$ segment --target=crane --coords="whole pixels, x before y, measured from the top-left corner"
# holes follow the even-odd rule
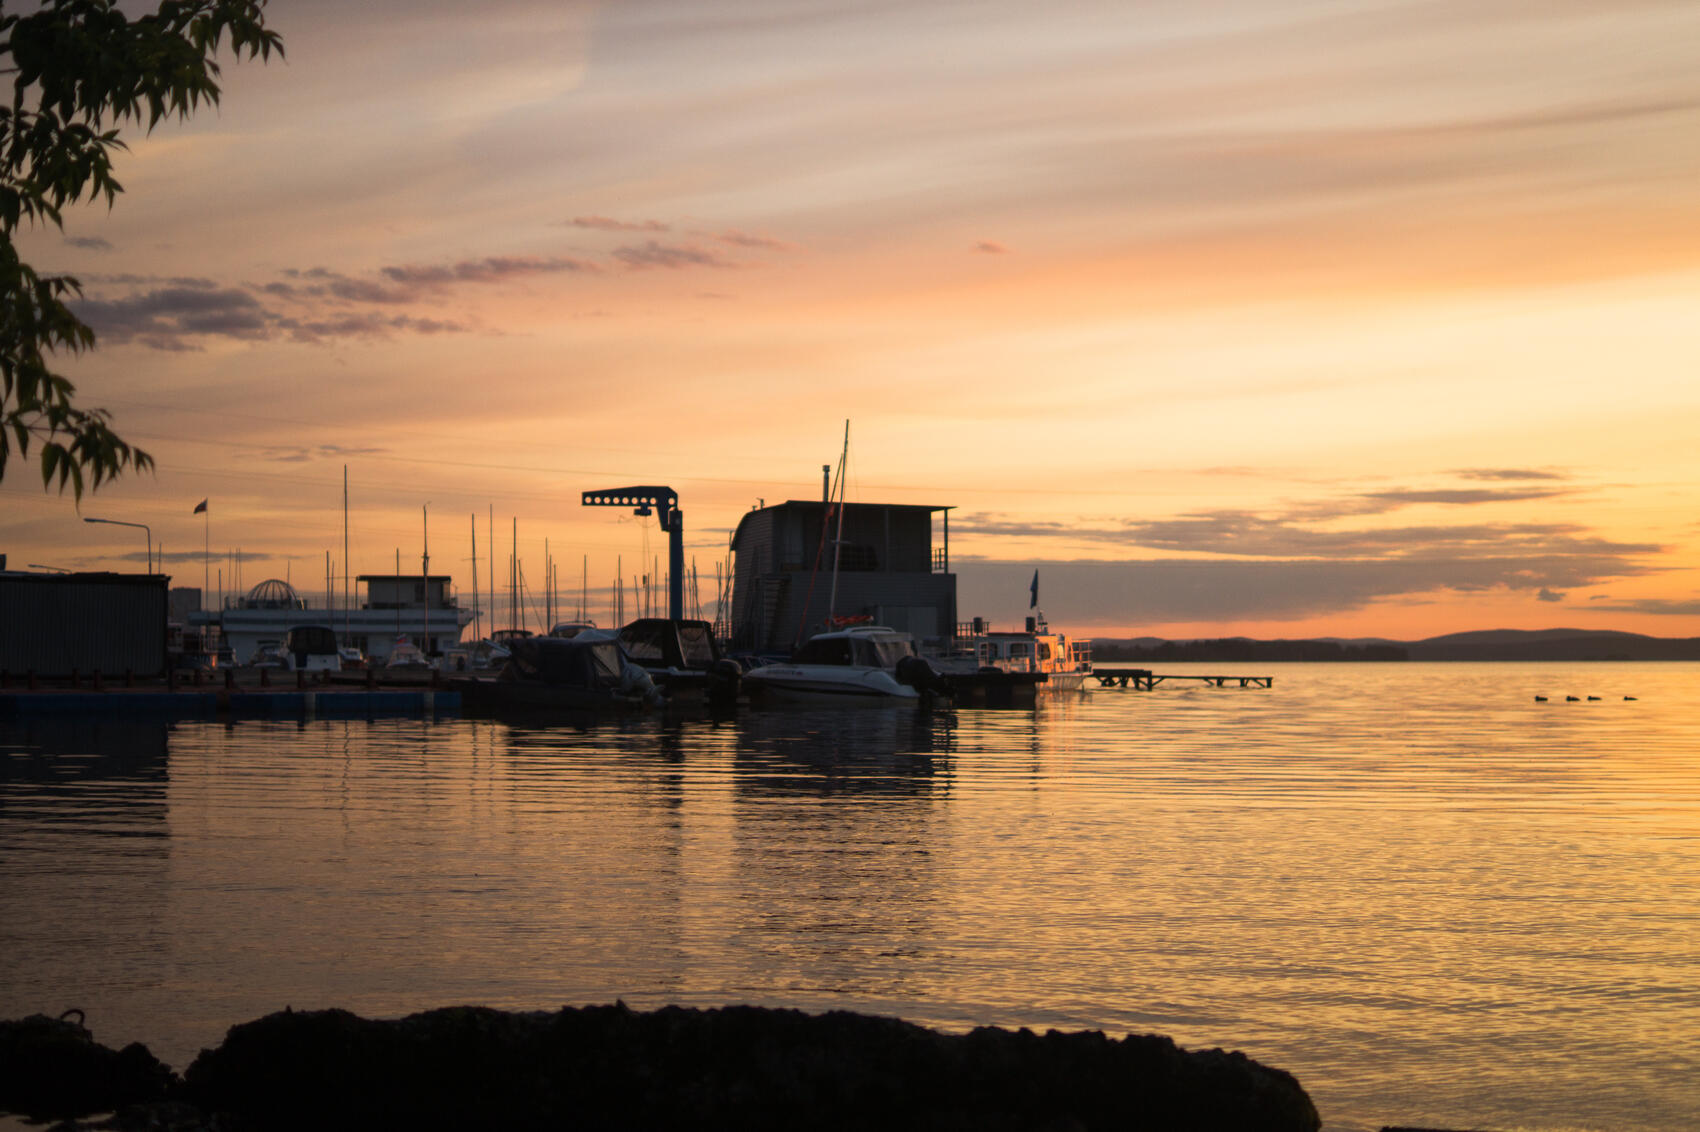
[[[656,513],[662,530],[669,535],[669,619],[675,622],[681,621],[683,613],[683,516],[678,507],[678,495],[672,488],[663,486],[634,486],[601,491],[584,491],[580,502],[585,506],[607,506],[630,507],[637,516],[647,516]]]

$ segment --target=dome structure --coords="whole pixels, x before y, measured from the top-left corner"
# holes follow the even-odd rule
[[[263,581],[251,589],[244,602],[245,607],[251,609],[306,609],[306,603],[286,581],[274,578]]]

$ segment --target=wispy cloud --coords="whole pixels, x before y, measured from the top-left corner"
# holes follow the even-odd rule
[[[1484,481],[1565,481],[1571,478],[1568,474],[1557,471],[1534,469],[1516,469],[1473,468],[1456,470],[1453,474],[1465,479]]]
[[[625,221],[603,216],[579,216],[566,223],[574,227],[596,230],[613,231],[638,231],[665,232],[671,230],[669,225],[657,220]]]
[[[652,240],[640,245],[623,246],[614,250],[613,256],[627,267],[639,270],[652,268],[677,269],[696,267],[729,268],[737,265],[711,251],[688,245],[665,244]]]
[[[735,229],[716,234],[713,238],[723,243],[738,247],[782,251],[794,251],[798,249],[796,244],[770,236],[743,232]]]
[[[1006,246],[996,241],[983,240],[976,243],[973,248],[973,252],[984,254],[1005,254],[1009,251]]]

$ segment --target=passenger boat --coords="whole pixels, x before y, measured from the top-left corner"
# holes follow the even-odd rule
[[[1028,617],[1026,629],[1019,631],[991,631],[981,619],[976,619],[967,633],[959,637],[957,655],[980,669],[995,669],[1006,672],[1039,674],[1045,677],[1044,686],[1053,690],[1070,691],[1084,690],[1092,670],[1090,640],[1072,640],[1064,634],[1051,632],[1043,616]]]
[[[744,673],[742,683],[752,702],[838,704],[914,704],[925,696],[949,695],[949,684],[916,650],[911,636],[883,626],[856,625],[811,636],[790,661],[767,664]]]

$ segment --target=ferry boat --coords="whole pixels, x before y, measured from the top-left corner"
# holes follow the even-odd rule
[[[958,636],[958,663],[970,663],[977,669],[993,668],[1007,672],[1042,674],[1045,678],[1044,686],[1052,690],[1085,691],[1092,668],[1090,640],[1072,640],[1061,632],[1052,632],[1041,613],[1027,618],[1025,629],[1020,631],[993,631],[978,617]]]

